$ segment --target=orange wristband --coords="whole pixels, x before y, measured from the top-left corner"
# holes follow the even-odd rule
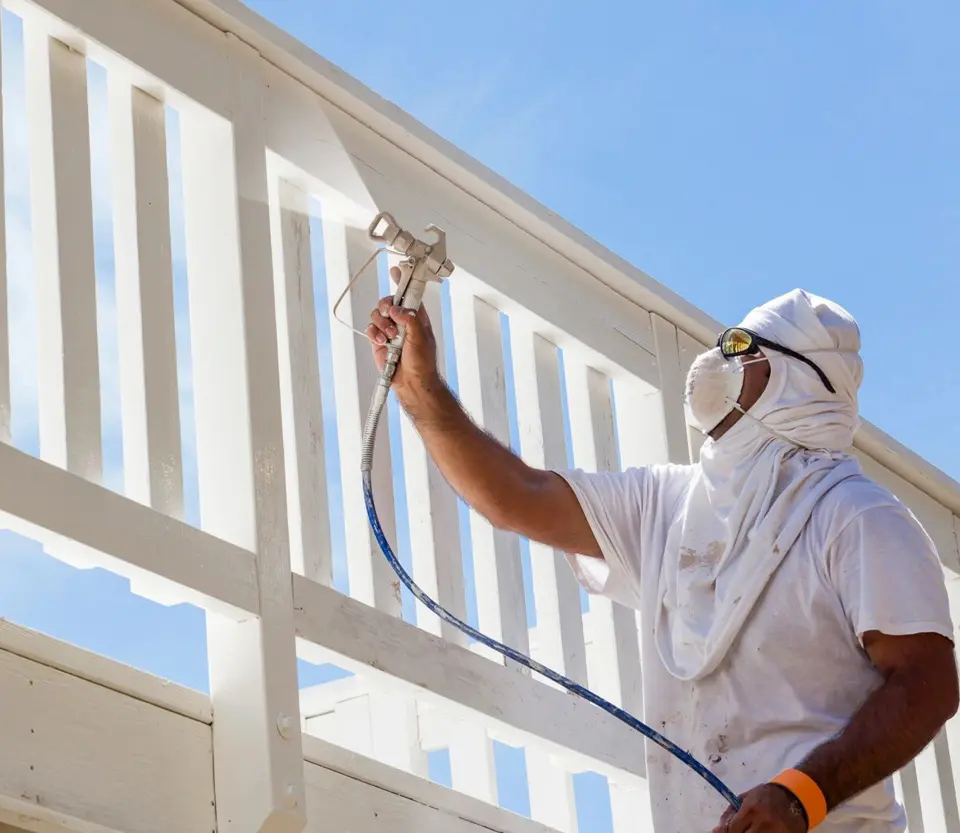
[[[808,830],[811,830],[823,822],[827,814],[827,806],[825,797],[819,787],[813,779],[798,770],[790,769],[784,771],[772,779],[770,783],[777,784],[791,792],[799,801],[806,812],[808,823]]]

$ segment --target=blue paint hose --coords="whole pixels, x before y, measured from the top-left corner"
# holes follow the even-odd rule
[[[687,752],[627,712],[580,685],[512,648],[489,637],[459,619],[433,600],[416,584],[395,555],[379,522],[372,489],[372,463],[377,427],[386,402],[389,386],[398,361],[404,333],[400,333],[376,388],[365,427],[362,454],[363,484],[365,503],[370,525],[386,559],[401,581],[419,602],[438,617],[489,648],[543,676],[612,715],[674,756],[700,776],[712,787],[736,810],[740,809],[741,802],[735,793],[707,768]]]

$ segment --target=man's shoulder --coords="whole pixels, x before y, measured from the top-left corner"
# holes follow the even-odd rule
[[[825,494],[814,511],[814,516],[827,537],[834,537],[865,513],[884,515],[891,514],[909,513],[902,501],[889,489],[864,473],[860,472],[844,479]]]

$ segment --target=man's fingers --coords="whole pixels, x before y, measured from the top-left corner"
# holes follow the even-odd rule
[[[431,333],[432,325],[425,306],[421,306],[416,314],[393,304],[393,296],[387,296],[379,300],[377,308],[371,316],[373,321],[392,338],[396,335],[396,326],[402,325],[406,327],[408,332],[408,338],[417,341],[423,333]],[[394,327],[393,333],[388,329],[389,325]],[[382,322],[387,322],[386,326]]]
[[[753,829],[753,822],[756,821],[753,808],[747,808],[740,811],[733,816],[726,824],[724,828],[725,833],[747,833],[747,831]]]
[[[371,321],[373,326],[388,338],[394,338],[397,334],[397,326],[392,320],[386,317],[378,310],[374,310],[371,315]]]
[[[375,345],[382,345],[386,343],[387,339],[383,331],[372,323],[366,327],[366,334],[369,340]]]

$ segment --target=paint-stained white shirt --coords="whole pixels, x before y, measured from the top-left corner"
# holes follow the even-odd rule
[[[589,593],[600,594],[640,610],[645,722],[697,757],[738,794],[798,763],[808,752],[838,732],[881,681],[863,649],[859,636],[872,629],[892,634],[931,632],[954,638],[942,567],[933,543],[911,513],[886,490],[865,477],[849,480],[828,494],[782,562],[720,667],[700,682],[684,683],[671,676],[661,662],[653,634],[662,569],[677,569],[679,527],[686,494],[697,468],[690,466],[659,466],[612,473],[561,472],[576,494],[604,554],[603,560],[571,555],[569,561],[579,582]],[[655,833],[708,833],[717,823],[725,806],[722,798],[686,766],[652,743],[647,744],[648,773]],[[895,797],[892,781],[883,782],[835,810],[820,829],[825,833],[889,833],[905,829],[905,816]],[[637,742],[625,728],[624,743]]]

